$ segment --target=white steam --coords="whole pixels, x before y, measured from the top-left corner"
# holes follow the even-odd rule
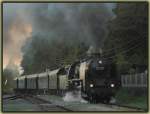
[[[69,102],[75,102],[88,103],[87,101],[83,99],[81,95],[81,91],[73,91],[71,92],[67,92],[63,98],[64,101]]]

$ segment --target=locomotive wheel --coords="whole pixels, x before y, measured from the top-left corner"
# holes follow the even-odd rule
[[[96,103],[97,101],[95,95],[90,95],[89,98],[90,103]]]
[[[93,98],[92,94],[88,94],[87,99],[91,104],[93,100]]]
[[[92,104],[93,98],[93,96],[91,95],[90,95],[89,100]]]

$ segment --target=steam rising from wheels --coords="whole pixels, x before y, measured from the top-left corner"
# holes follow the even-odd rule
[[[79,90],[77,91],[75,91],[67,92],[63,98],[64,101],[69,102],[75,102],[88,103],[88,101],[84,100],[81,95],[81,91]]]

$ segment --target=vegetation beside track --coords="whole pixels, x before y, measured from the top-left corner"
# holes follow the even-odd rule
[[[115,97],[117,101],[118,104],[120,104],[128,106],[140,108],[145,109],[147,109],[147,101],[148,103],[147,95],[144,89],[142,88],[143,89],[133,88],[135,89],[131,88],[121,88],[118,92]]]

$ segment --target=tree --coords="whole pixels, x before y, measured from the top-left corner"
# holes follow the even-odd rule
[[[4,70],[3,70],[2,87],[4,93],[7,92],[12,92],[12,90],[14,87],[14,78],[18,76],[19,76],[19,74],[18,67],[15,65],[11,63],[10,62]]]
[[[117,3],[116,7],[114,10],[115,14],[115,18],[111,19],[108,25],[109,33],[104,45],[104,54],[109,55],[113,52],[111,51],[114,50],[116,54],[122,53],[121,54],[123,55],[119,57],[116,58],[116,56],[112,59],[114,59],[118,62],[122,61],[121,65],[122,64],[126,63],[141,65],[148,65],[148,3],[142,2],[144,3]],[[123,58],[125,58],[121,60],[122,56]],[[130,65],[127,66],[130,67]]]

